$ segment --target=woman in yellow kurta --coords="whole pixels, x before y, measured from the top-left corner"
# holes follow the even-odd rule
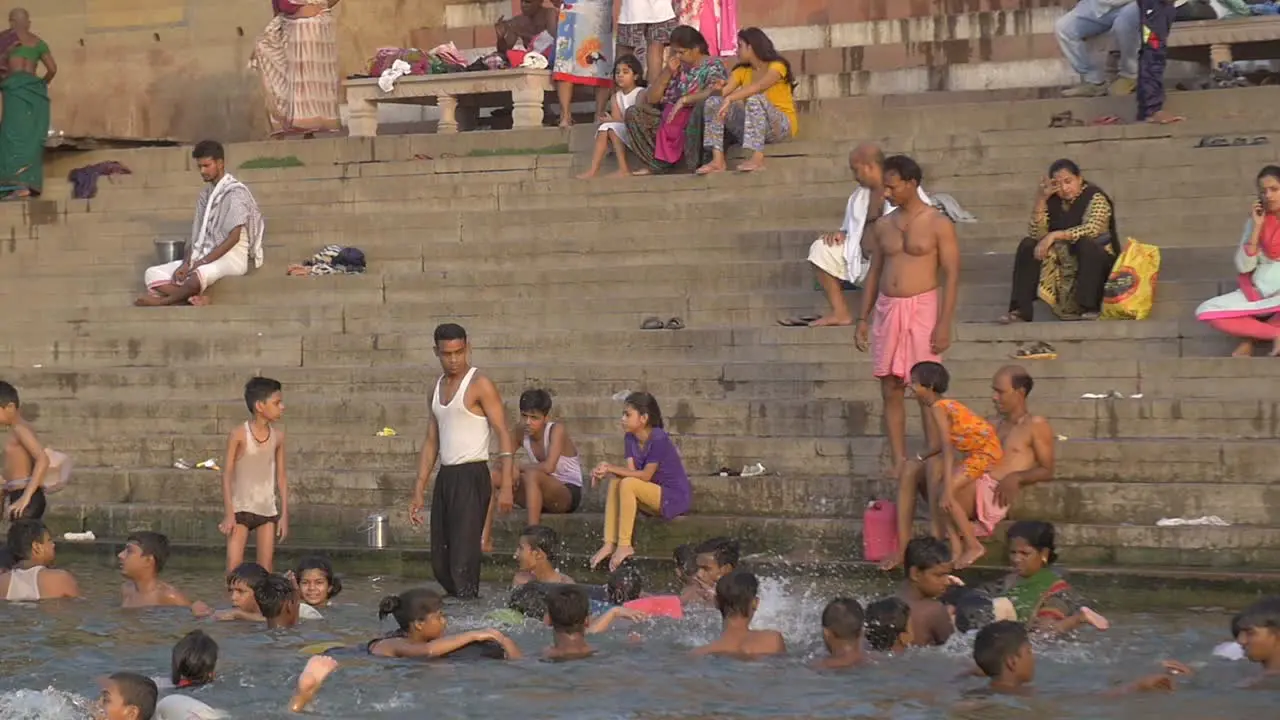
[[[701,175],[725,171],[727,167],[724,151],[726,130],[741,141],[743,147],[753,152],[752,156],[737,169],[741,172],[752,172],[763,168],[765,144],[781,142],[795,136],[799,129],[793,94],[796,80],[789,62],[778,53],[769,37],[760,28],[750,27],[738,33],[738,53],[740,61],[720,95],[708,98],[705,104],[704,146],[712,151],[713,160],[696,171]]]

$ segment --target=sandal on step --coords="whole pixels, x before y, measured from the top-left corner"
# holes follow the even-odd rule
[[[786,318],[778,321],[778,324],[784,327],[807,327],[813,322],[821,318],[820,316],[812,315],[806,315],[802,316]]]
[[[652,316],[644,319],[640,327],[643,330],[658,330],[665,329],[666,325],[657,316]]]
[[[669,330],[680,330],[685,329],[685,325],[681,319],[677,317],[673,317],[666,323],[665,328]]]
[[[1057,359],[1058,355],[1055,348],[1047,342],[1036,342],[1027,347],[1021,348],[1014,352],[1012,358],[1020,360],[1052,360]]]
[[[997,319],[997,323],[1004,325],[1019,323],[1028,321],[1015,312],[1008,312]]]

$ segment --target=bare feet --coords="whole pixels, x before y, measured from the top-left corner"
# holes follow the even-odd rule
[[[743,163],[737,168],[737,172],[742,173],[750,173],[759,171],[764,169],[765,166],[763,162],[756,162],[748,161]]]
[[[328,655],[316,655],[309,659],[299,678],[296,691],[289,706],[293,712],[300,712],[312,700],[325,680],[338,666],[338,661]]]
[[[136,299],[134,305],[140,307],[155,307],[167,305],[166,298],[161,296],[143,295]]]
[[[613,554],[616,548],[614,544],[610,543],[606,543],[593,556],[589,563],[589,567],[594,569]]]
[[[610,571],[616,570],[621,564],[634,555],[634,548],[631,546],[619,546],[612,555],[610,562]]]
[[[727,168],[724,162],[720,161],[713,161],[697,169],[696,174],[699,175],[706,175],[725,172]]]
[[[906,462],[906,458],[900,458],[891,464],[885,471],[885,479],[900,480]]]
[[[200,295],[192,296],[188,301],[188,303],[193,306],[207,306],[211,304],[211,300],[206,296]]]
[[[567,129],[572,127],[574,123],[573,124],[572,118],[566,118],[561,120],[558,126],[561,129]]]
[[[853,325],[853,319],[851,316],[828,315],[819,318],[809,323],[809,327],[819,327],[848,326]]]
[[[1026,322],[1026,320],[1018,314],[1013,312],[1009,312],[1001,316],[997,321],[1000,324],[1012,324],[1022,322]]]
[[[590,170],[576,176],[576,179],[582,180],[593,179],[596,175],[596,170]]]
[[[1243,340],[1231,354],[1232,357],[1251,357],[1254,350],[1254,343],[1250,340]],[[1273,350],[1273,355],[1275,354]]]
[[[651,170],[647,169],[638,169],[631,173],[632,176],[639,177],[648,176],[653,174]]]
[[[1109,621],[1104,617],[1087,607],[1082,607],[1079,612],[1084,621],[1101,631],[1105,631],[1109,629],[1110,625]]]
[[[493,552],[493,544],[492,537],[486,533],[487,534],[482,535],[481,542],[481,548],[482,552],[487,553]]]
[[[620,169],[608,175],[607,177],[612,178],[627,178],[633,175],[633,173]]]
[[[954,567],[958,570],[968,568],[985,555],[985,548],[980,544],[975,544],[964,551],[955,562]]]

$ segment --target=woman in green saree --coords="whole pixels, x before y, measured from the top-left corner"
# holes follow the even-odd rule
[[[1107,620],[1086,606],[1059,572],[1052,567],[1057,557],[1055,546],[1055,529],[1051,523],[1036,521],[1019,521],[1010,526],[1007,535],[1007,544],[1013,572],[985,590],[993,598],[1004,597],[1011,601],[1019,621],[1027,625],[1032,630],[1060,634],[1070,633],[1087,623],[1102,631],[1110,628]]]
[[[16,9],[9,13],[10,30],[0,34],[0,95],[3,99],[3,113],[0,119],[0,200],[40,196],[43,185],[43,152],[50,124],[50,105],[48,86],[58,69],[47,44],[30,31],[30,19],[26,10]],[[43,77],[36,74],[41,64],[45,70]]]

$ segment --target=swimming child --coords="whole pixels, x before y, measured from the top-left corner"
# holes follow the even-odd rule
[[[262,566],[252,562],[246,562],[239,565],[226,575],[226,585],[232,608],[216,612],[214,618],[221,621],[230,620],[240,620],[256,622],[264,622],[264,618],[254,596],[254,588],[268,577],[269,573]]]
[[[606,595],[609,603],[613,605],[621,605],[640,598],[643,594],[644,583],[643,574],[638,566],[633,562],[627,561],[611,573],[605,585]]]
[[[726,537],[716,537],[704,541],[695,547],[696,580],[699,586],[705,589],[705,597],[710,601],[714,601],[714,589],[720,578],[737,569],[740,561],[740,546],[737,540]]]
[[[920,537],[912,540],[907,544],[904,556],[904,572],[905,578],[896,595],[910,605],[911,611],[913,644],[923,646],[935,646],[945,644],[954,630],[951,618],[940,599],[952,583],[952,568],[950,551],[946,543],[934,537]]]
[[[67,571],[52,569],[56,556],[54,539],[41,520],[23,518],[13,521],[7,532],[7,550],[11,554],[12,566],[0,575],[0,593],[7,601],[32,601],[79,597],[79,589],[75,578]]]
[[[8,516],[41,519],[46,511],[46,491],[66,483],[72,464],[64,455],[46,449],[22,416],[18,391],[9,383],[0,381],[0,427],[8,428],[9,432],[4,444],[3,481],[4,501],[8,503]],[[47,477],[52,469],[53,477]]]
[[[996,598],[1007,597],[1012,603],[1018,621],[1025,623],[1031,630],[1059,634],[1069,633],[1089,624],[1099,630],[1106,630],[1111,626],[1106,619],[1086,606],[1063,577],[1052,566],[1057,558],[1055,546],[1055,528],[1051,523],[1036,521],[1018,521],[1007,530],[1007,544],[1013,572],[987,589],[989,595]]]
[[[118,672],[109,676],[102,684],[102,690],[97,704],[100,717],[104,720],[153,720],[157,706],[158,688],[154,681],[144,676],[129,672]]]
[[[265,621],[268,629],[290,628],[296,625],[300,618],[300,594],[297,586],[292,579],[282,574],[272,573],[254,586],[254,598]]]
[[[213,682],[219,651],[216,641],[201,630],[194,630],[178,641],[172,649],[170,683],[175,689],[194,688]],[[226,717],[226,714],[213,708],[205,703],[187,695],[172,693],[161,698],[155,708],[154,720],[213,720]]]
[[[389,615],[394,617],[399,627],[392,634],[370,641],[366,647],[369,654],[381,657],[434,659],[444,657],[472,644],[492,642],[500,645],[508,661],[521,658],[520,650],[507,636],[495,629],[476,630],[445,637],[447,624],[442,595],[430,589],[416,588],[399,594],[384,597],[379,606],[379,620]]]
[[[595,621],[591,623],[590,602],[586,589],[576,585],[557,585],[547,589],[545,594],[546,608],[545,623],[553,629],[553,644],[544,651],[544,657],[560,661],[582,659],[594,654],[594,650],[585,640],[586,635],[604,632],[618,619],[643,620],[643,614],[617,606],[610,608]]]
[[[978,540],[967,509],[974,507],[978,484],[997,485],[987,472],[1004,455],[998,435],[991,424],[958,401],[942,398],[949,388],[950,374],[940,363],[927,361],[916,364],[911,370],[911,388],[920,403],[930,409],[928,417],[933,429],[931,438],[935,444],[928,453],[917,458],[923,462],[940,455],[942,464],[942,477],[938,482],[940,488],[931,487],[929,493],[931,513],[935,537],[942,538],[944,525],[950,523],[949,534],[956,569],[967,568],[983,556],[985,550]],[[905,542],[910,533],[909,522],[907,527],[899,527],[899,538]],[[956,452],[963,456],[960,469],[954,468]]]
[[[219,525],[220,532],[227,536],[227,572],[241,564],[249,534],[255,533],[257,563],[269,571],[273,569],[274,546],[277,538],[283,543],[288,533],[288,492],[285,459],[285,433],[275,425],[283,416],[282,384],[272,378],[254,377],[245,385],[244,398],[252,418],[229,433],[223,477],[224,518]],[[275,495],[279,490],[279,505]]]
[[[749,659],[786,653],[785,641],[781,633],[775,630],[751,630],[750,625],[759,605],[758,592],[758,580],[753,573],[737,570],[722,577],[716,584],[716,605],[721,614],[723,623],[721,636],[711,643],[692,651],[696,655],[720,655]]]
[[[168,537],[160,533],[141,530],[128,536],[125,548],[117,555],[120,571],[125,580],[122,586],[122,608],[139,608],[163,606],[188,607],[197,618],[212,614],[212,608],[200,601],[191,602],[185,595],[170,584],[159,579],[159,573],[163,570],[170,553]]]
[[[300,558],[293,572],[294,579],[298,586],[303,604],[300,609],[300,618],[304,620],[317,620],[323,618],[318,608],[327,606],[342,590],[342,580],[335,575],[332,565],[326,557],[316,555]]]
[[[899,654],[915,643],[912,628],[912,607],[900,597],[891,597],[874,602],[867,606],[864,616],[865,637],[871,650]]]
[[[1245,658],[1262,666],[1264,674],[1248,682],[1252,685],[1265,681],[1271,682],[1280,679],[1280,596],[1272,596],[1261,599],[1241,612],[1233,624],[1233,631],[1237,631],[1236,640],[1244,648]]]
[[[590,567],[594,568],[610,557],[610,570],[615,569],[634,554],[632,539],[637,512],[641,510],[669,521],[688,512],[691,504],[692,489],[678,450],[664,429],[662,415],[656,399],[647,392],[630,393],[625,402],[622,423],[627,464],[624,468],[601,462],[592,472],[593,486],[609,477],[605,515],[604,543],[591,559]]]
[[[948,613],[957,632],[964,633],[978,630],[1000,619],[1015,619],[1016,614],[1012,617],[998,618],[995,604],[989,596],[976,589],[952,584],[939,599]],[[1010,602],[1007,607],[1012,608]]]
[[[532,525],[523,530],[519,539],[515,556],[519,569],[512,581],[513,588],[534,581],[545,583],[574,583],[573,579],[558,570],[555,566],[556,556],[559,540],[557,533],[551,527]]]
[[[601,123],[597,130],[595,146],[590,169],[577,177],[581,179],[594,178],[598,173],[604,158],[612,145],[619,167],[614,177],[627,177],[631,173],[626,159],[628,140],[624,115],[637,101],[646,84],[643,75],[643,68],[636,56],[628,54],[618,58],[614,67],[614,82],[617,89],[609,105],[607,120]]]
[[[836,598],[827,604],[822,614],[823,640],[828,653],[827,657],[818,660],[813,663],[814,669],[840,669],[858,666],[867,662],[863,649],[864,637],[864,610],[857,600],[849,598]]]

